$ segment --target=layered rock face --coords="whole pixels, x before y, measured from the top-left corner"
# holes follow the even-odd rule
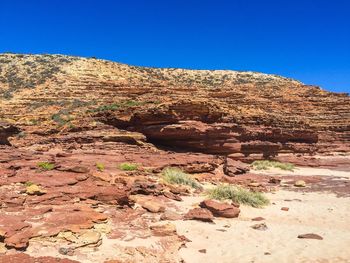
[[[55,55],[26,55],[2,54],[0,61],[0,262],[184,262],[177,251],[189,240],[177,233],[175,226],[168,222],[158,224],[162,221],[189,219],[211,222],[219,217],[232,218],[239,216],[240,211],[237,204],[205,200],[198,207],[183,211],[177,205],[185,196],[204,193],[204,189],[167,182],[162,171],[172,167],[199,183],[224,183],[236,184],[258,191],[274,190],[282,180],[269,175],[248,173],[251,166],[245,163],[261,158],[272,158],[297,164],[349,169],[350,136],[350,99],[348,95],[332,93],[283,77],[249,72],[166,69],[135,67],[101,60]],[[300,178],[308,184],[317,179],[321,188],[325,183],[318,178]],[[337,186],[341,191],[348,192],[347,186]],[[335,183],[342,183],[338,178]]]
[[[167,69],[136,67],[102,60],[56,55],[25,55],[3,54],[0,58],[0,103],[1,107],[0,118],[15,124],[25,132],[35,134],[38,138],[44,135],[94,129],[103,123],[121,129],[141,133],[146,136],[148,142],[161,146],[167,146],[177,150],[229,155],[237,153],[247,157],[251,154],[261,154],[265,157],[274,156],[280,153],[313,153],[345,152],[350,150],[350,97],[346,94],[331,93],[317,87],[305,85],[297,81],[279,76],[250,72]],[[28,144],[35,142],[32,137]]]

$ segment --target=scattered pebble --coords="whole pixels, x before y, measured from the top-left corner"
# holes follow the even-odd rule
[[[38,185],[34,184],[31,185],[26,187],[26,193],[29,195],[42,195],[46,193],[46,191],[42,190]]]
[[[268,229],[268,228],[266,224],[267,223],[260,223],[258,224],[253,225],[250,227],[256,230],[265,231]]]
[[[58,251],[60,254],[64,255],[73,256],[74,254],[74,250],[75,249],[71,248],[60,247]]]
[[[319,235],[312,233],[306,233],[308,234],[304,234],[298,235],[299,240],[300,239],[311,239],[324,240],[322,239],[324,238]]]
[[[302,202],[302,200],[300,199],[284,199],[284,201],[289,202],[295,201],[298,202]]]
[[[297,180],[294,184],[294,186],[299,187],[306,187],[306,182],[302,180]]]
[[[262,217],[256,217],[251,219],[253,221],[262,221],[266,219]]]

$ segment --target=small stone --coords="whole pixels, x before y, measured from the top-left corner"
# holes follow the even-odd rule
[[[208,209],[204,208],[195,208],[190,210],[189,210],[187,214],[184,217],[185,220],[197,220],[205,222],[213,222],[213,218],[214,218],[213,214]]]
[[[302,180],[297,180],[294,184],[294,186],[299,187],[306,187],[306,182]]]
[[[89,168],[82,166],[75,166],[73,167],[68,169],[68,171],[78,173],[87,173],[91,170]]]
[[[261,186],[261,183],[255,182],[251,182],[253,183],[249,183],[248,186],[253,187],[257,187]]]
[[[31,185],[26,187],[26,193],[30,195],[42,195],[46,193],[47,192],[43,190],[37,185],[33,184]]]
[[[177,195],[177,194],[184,195],[188,194],[189,192],[189,191],[188,187],[184,186],[174,185],[167,185],[167,188],[168,186],[170,192]]]
[[[181,241],[188,242],[193,242],[185,236],[183,235],[179,235],[181,236],[177,236],[179,237]]]
[[[181,220],[182,218],[183,217],[179,214],[175,212],[168,210],[167,210],[161,215],[160,220],[170,220],[172,221],[177,220]]]
[[[306,233],[308,234],[304,234],[298,235],[299,240],[300,239],[311,239],[324,240],[322,239],[324,238],[319,235],[312,233]]]
[[[161,204],[157,203],[159,202],[151,201],[152,200],[148,201],[147,201],[141,204],[142,207],[148,211],[154,213],[162,212],[165,211],[165,207]]]
[[[56,152],[56,157],[60,157],[58,158],[63,157],[69,157],[71,154],[63,152],[58,152],[57,154]]]
[[[266,224],[267,223],[259,223],[261,224],[256,224],[251,226],[251,228],[256,229],[254,230],[266,231],[268,228]]]
[[[240,209],[232,205],[225,203],[218,202],[213,200],[205,200],[200,203],[200,207],[208,209],[213,215],[218,217],[233,218],[238,217],[239,213],[240,213]]]
[[[174,225],[170,223],[164,224],[160,223],[156,223],[156,224],[150,226],[150,228],[155,236],[168,236],[175,235],[176,233],[176,229],[175,225]]]
[[[133,196],[129,196],[129,200],[138,204],[143,208],[150,212],[154,213],[163,212],[165,211],[165,207],[164,205],[160,203],[158,199],[153,197],[154,196],[135,195],[131,195]]]
[[[198,250],[198,252],[202,253],[206,253],[206,249],[202,249]]]
[[[266,219],[262,217],[256,217],[251,219],[253,221],[262,221]]]
[[[163,192],[163,195],[168,198],[176,201],[182,201],[182,198],[180,196],[170,192],[165,191],[167,192]]]
[[[79,235],[77,242],[79,244],[82,246],[93,244],[98,244],[101,239],[101,235],[99,232],[95,231],[87,231]]]
[[[85,181],[88,177],[87,176],[82,174],[83,175],[80,175],[76,176],[76,180],[81,181]]]
[[[269,179],[269,183],[276,184],[280,184],[281,183],[281,179],[275,178],[273,177]]]
[[[224,174],[231,177],[235,177],[233,176],[244,174],[250,170],[250,166],[238,160],[235,160],[231,158],[227,158],[224,164],[223,168]]]
[[[74,254],[74,250],[75,249],[71,248],[60,247],[58,251],[60,254],[64,255],[73,256]]]
[[[281,210],[284,211],[289,211],[289,208],[287,207],[282,207]]]

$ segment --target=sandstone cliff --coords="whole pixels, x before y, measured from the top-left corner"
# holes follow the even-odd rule
[[[306,85],[298,81],[278,76],[252,72],[243,72],[220,70],[202,70],[166,69],[138,67],[91,58],[85,58],[56,55],[35,55],[1,54],[0,59],[0,119],[10,123],[22,130],[21,135],[12,140],[13,144],[30,145],[56,134],[94,130],[105,125],[143,134],[149,142],[159,146],[166,146],[177,151],[187,151],[227,155],[248,156],[252,154],[262,154],[266,157],[284,153],[315,153],[344,152],[350,150],[350,97],[346,94],[341,94],[324,91],[318,87]],[[1,128],[1,141],[5,143],[4,133]]]

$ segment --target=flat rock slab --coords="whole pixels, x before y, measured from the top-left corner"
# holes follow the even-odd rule
[[[156,198],[152,196],[143,196],[139,195],[141,196],[131,196],[130,199],[141,206],[143,208],[150,212],[155,213],[164,212],[165,210],[165,206]]]
[[[58,258],[50,257],[32,257],[26,254],[22,253],[7,255],[0,256],[0,263],[79,263],[78,261],[67,259]]]
[[[170,223],[163,224],[161,223],[156,223],[152,225],[151,224],[150,228],[153,234],[153,235],[158,236],[167,236],[176,235],[176,229],[175,225],[174,225]]]
[[[211,211],[205,208],[195,208],[188,211],[186,215],[185,213],[184,219],[187,220],[197,220],[205,222],[213,222],[214,217]]]
[[[163,220],[168,220],[172,221],[177,220],[181,220],[182,218],[183,217],[179,214],[175,212],[168,210],[167,210],[161,215],[160,219]]]

